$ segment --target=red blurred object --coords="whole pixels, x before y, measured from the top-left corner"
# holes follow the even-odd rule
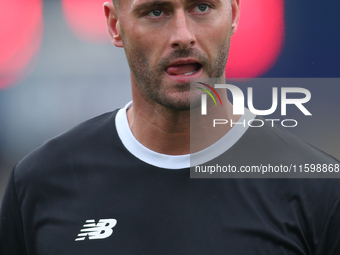
[[[226,69],[226,77],[231,78],[251,78],[260,76],[269,70],[276,62],[284,42],[284,0],[241,0],[241,7],[239,24],[236,34],[232,36],[229,57]]]
[[[18,82],[28,76],[33,69],[31,61],[36,54],[40,46],[43,32],[42,0],[0,0],[0,39],[1,43],[0,52],[0,89],[11,85]]]
[[[62,5],[65,17],[69,25],[76,35],[88,41],[93,42],[100,43],[105,42],[103,43],[109,42],[109,39],[106,24],[106,20],[104,14],[103,5],[106,0],[62,0]]]

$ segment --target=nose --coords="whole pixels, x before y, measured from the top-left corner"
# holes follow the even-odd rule
[[[195,37],[190,28],[186,15],[184,11],[179,11],[174,15],[172,25],[173,26],[171,35],[171,47],[175,49],[179,49],[184,50],[191,48],[195,45],[196,41]]]

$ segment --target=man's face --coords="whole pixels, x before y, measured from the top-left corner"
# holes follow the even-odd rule
[[[228,55],[230,38],[236,28],[238,9],[238,0],[207,0],[203,1],[191,0],[122,0],[119,9],[119,26],[123,45],[132,74],[132,82],[146,98],[154,101],[168,108],[176,110],[190,110],[190,79],[201,78],[215,78],[224,76],[224,71]]]

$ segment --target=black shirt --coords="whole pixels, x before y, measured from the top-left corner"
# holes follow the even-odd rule
[[[35,150],[19,162],[12,173],[2,205],[0,227],[0,254],[6,255],[25,254],[121,254],[125,255],[140,254],[154,255],[223,254],[233,255],[246,254],[316,254],[321,255],[340,254],[340,179],[191,179],[189,167],[164,168],[157,166],[130,152],[115,125],[117,110],[92,119],[49,141]],[[301,160],[306,164],[309,157],[320,161],[335,164],[339,162],[314,148],[307,153],[300,150],[306,144],[277,128],[267,129],[248,129],[236,143],[223,153],[237,166],[246,156],[256,158],[273,153],[270,145],[274,140],[279,151],[288,150],[290,154],[303,155]],[[261,150],[254,151],[254,147],[240,144],[250,140],[254,146],[261,142]],[[283,136],[290,136],[288,146],[285,139],[277,139]],[[286,160],[283,154],[279,156],[280,162]],[[267,143],[271,151],[265,153]]]

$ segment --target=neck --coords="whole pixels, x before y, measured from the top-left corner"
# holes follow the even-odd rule
[[[229,121],[237,122],[240,116],[232,115],[232,106],[227,97],[226,90],[219,91],[222,101],[222,106],[216,108],[206,116],[200,116],[201,109],[198,107],[189,111],[179,111],[170,109],[163,106],[150,99],[138,90],[138,86],[133,86],[132,92],[133,98],[133,105],[127,112],[130,129],[137,140],[146,147],[153,151],[163,154],[172,155],[182,155],[197,152],[213,144],[226,134],[230,129],[230,125],[221,125],[213,129],[213,119],[225,119]]]

